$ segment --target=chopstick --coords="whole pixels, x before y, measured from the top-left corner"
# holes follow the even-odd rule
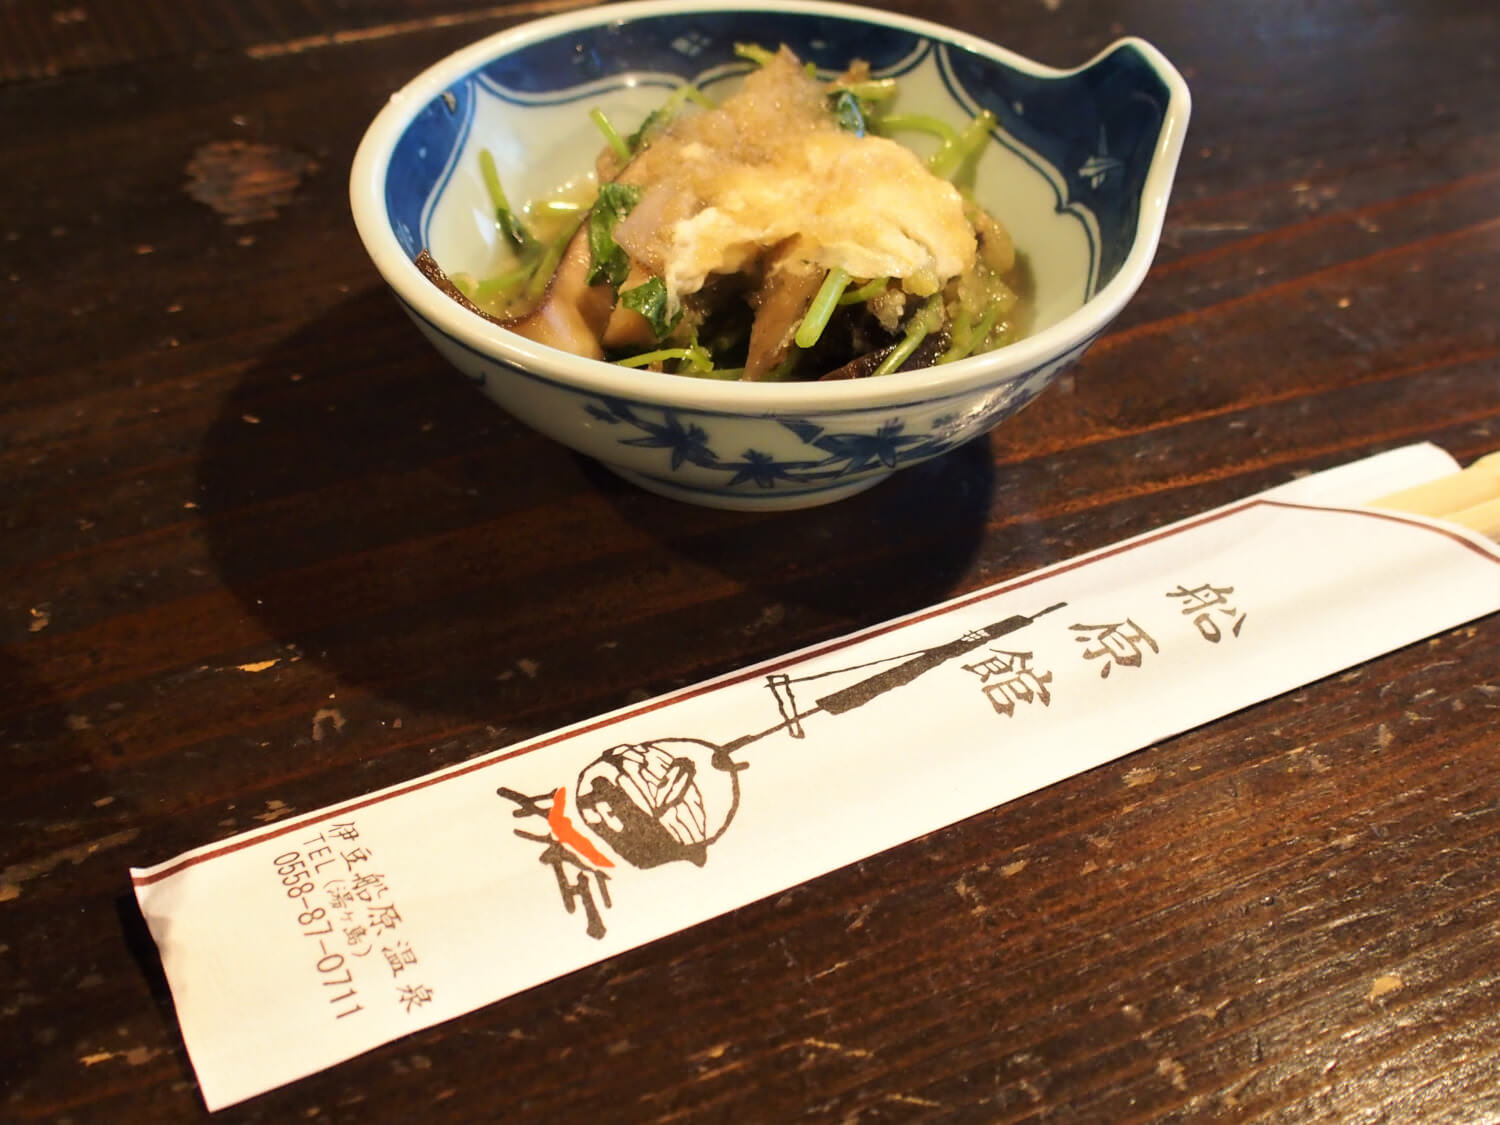
[[[1477,459],[1465,469],[1433,481],[1394,493],[1370,502],[1371,507],[1422,515],[1462,525],[1500,543],[1500,450]]]

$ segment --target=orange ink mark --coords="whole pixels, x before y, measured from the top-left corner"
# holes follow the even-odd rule
[[[568,817],[566,811],[567,787],[558,787],[553,796],[553,804],[547,815],[548,826],[555,838],[598,867],[608,868],[613,866],[612,862],[579,831]]]

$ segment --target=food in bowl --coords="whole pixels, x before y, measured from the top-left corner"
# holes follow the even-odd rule
[[[690,503],[762,512],[831,503],[972,441],[1028,406],[1096,341],[1141,285],[1156,249],[1189,116],[1190,98],[1182,78],[1158,51],[1138,39],[1121,39],[1072,69],[1055,70],[958,30],[875,8],[815,0],[626,1],[583,8],[504,30],[437,61],[392,95],[361,141],[350,175],[351,206],[360,237],[400,306],[443,358],[512,417],[645,488]],[[581,170],[600,146],[590,106],[627,127],[657,110],[672,91],[692,82],[717,103],[745,76],[745,61],[735,47],[748,41],[787,46],[824,76],[842,74],[855,58],[867,60],[873,77],[897,83],[889,112],[934,117],[960,132],[986,112],[995,119],[968,185],[979,202],[1015,232],[1024,253],[1025,332],[1006,346],[891,377],[781,381],[686,377],[663,370],[625,367],[539,343],[463,306],[435,287],[417,264],[424,249],[450,273],[490,278],[503,240],[481,169],[485,149],[514,200],[539,200]],[[925,158],[937,147],[934,137],[902,137]]]
[[[448,276],[425,250],[417,264],[433,282],[461,303],[524,337],[584,357],[677,374],[750,381],[858,379],[953,362],[1012,341],[1024,325],[1023,272],[1009,231],[960,187],[996,121],[983,111],[961,132],[930,116],[881,113],[895,91],[896,79],[874,79],[862,60],[822,80],[785,45],[776,52],[745,45],[739,51],[756,64],[739,90],[715,105],[692,82],[682,85],[626,139],[597,108],[592,114],[607,139],[591,173],[520,209],[512,208],[488,150],[480,153],[505,259],[491,277]],[[936,133],[943,143],[926,161],[893,137],[912,130]]]

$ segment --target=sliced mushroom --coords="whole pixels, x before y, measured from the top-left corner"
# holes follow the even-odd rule
[[[866,353],[820,376],[818,381],[834,381],[864,378],[871,376],[895,345],[891,345]]]
[[[585,222],[572,237],[537,307],[527,314],[503,321],[505,327],[531,340],[588,358],[601,359],[605,356],[601,340],[615,304],[615,291],[607,284],[589,285],[587,279],[592,265],[587,226]]]
[[[650,321],[638,312],[622,304],[616,304],[609,315],[602,333],[603,346],[612,351],[630,349],[646,350],[657,346],[658,341]],[[639,265],[633,263],[629,273],[621,286],[621,291],[643,284],[653,276]]]
[[[812,263],[795,255],[795,249],[789,248],[773,259],[767,266],[761,286],[752,296],[750,302],[755,312],[750,334],[744,377],[744,381],[763,381],[787,356],[793,344],[796,332],[822,283],[824,271]]]

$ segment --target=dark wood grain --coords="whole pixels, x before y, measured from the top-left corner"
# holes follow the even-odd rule
[[[73,0],[8,0],[0,6],[0,81],[54,78],[79,71],[152,63],[158,60],[190,58],[205,64],[228,53],[242,53],[252,58],[268,58],[452,28],[485,29],[496,24],[588,6],[587,0],[516,0],[510,3],[457,4],[443,0],[364,0],[356,5],[338,0],[195,0],[191,3],[172,3],[168,0],[137,0],[129,4],[90,3]]]
[[[345,172],[363,127],[392,89],[448,50],[559,3],[464,5],[451,0],[208,0],[194,4],[0,0],[0,481],[0,1086],[4,1121],[196,1121],[206,1117],[126,869],[971,589],[1366,453],[1427,439],[1465,460],[1500,446],[1500,20],[1492,3],[1074,0],[993,6],[969,0],[882,4],[954,24],[1056,65],[1076,65],[1123,32],[1149,37],[1189,75],[1195,115],[1158,261],[1137,299],[1069,377],[992,437],[831,508],[780,517],[697,511],[638,492],[480,403],[395,313],[347,219]],[[1477,1122],[1500,1114],[1500,626],[1491,617],[1250,709],[844,870],[222,1112],[225,1121],[513,1121]],[[251,199],[229,164],[272,170],[276,191]]]

